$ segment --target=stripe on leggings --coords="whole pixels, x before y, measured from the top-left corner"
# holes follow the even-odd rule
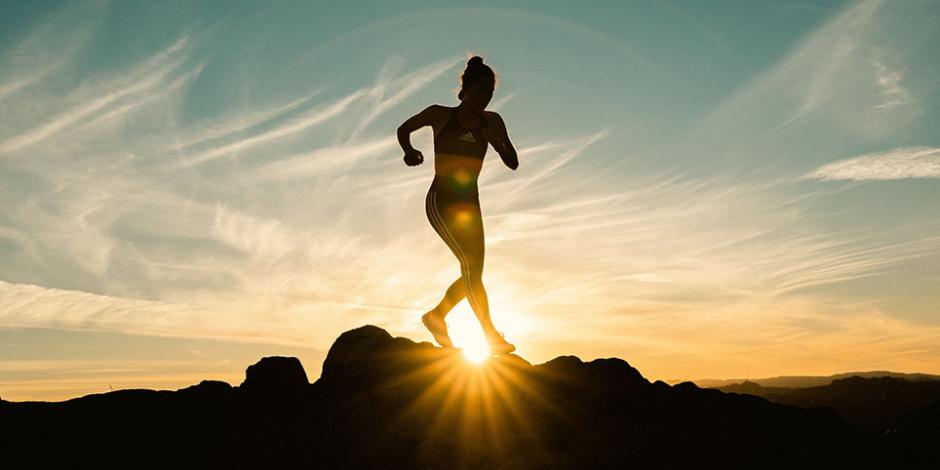
[[[431,213],[432,217],[442,229],[445,235],[445,243],[456,248],[458,258],[461,262],[461,271],[466,283],[466,294],[471,306],[475,311],[479,310],[478,305],[473,295],[472,286],[470,280],[470,271],[468,258],[457,241],[450,231],[437,208],[436,192],[431,191],[432,198],[431,203],[432,209]]]
[[[468,258],[444,221],[437,207],[436,193],[432,193],[433,197],[431,201],[432,209],[431,213],[444,235],[445,241],[448,245],[453,247],[461,263],[462,276],[467,284],[466,291],[467,297],[470,302],[472,307],[477,311],[475,299],[473,295],[469,277],[469,262]]]

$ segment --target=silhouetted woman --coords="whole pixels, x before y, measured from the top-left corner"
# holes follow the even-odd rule
[[[398,139],[404,151],[404,161],[409,167],[423,163],[423,154],[410,145],[410,133],[429,124],[434,130],[435,175],[426,197],[426,214],[431,225],[455,255],[460,263],[461,277],[454,281],[437,307],[422,316],[422,321],[440,345],[446,348],[453,346],[447,332],[445,317],[460,300],[467,298],[482,327],[492,354],[508,354],[516,349],[494,327],[490,317],[487,295],[482,282],[482,274],[484,259],[484,232],[477,183],[488,144],[492,145],[506,165],[514,171],[518,166],[517,154],[510,140],[503,120],[497,113],[484,110],[492,97],[496,83],[496,76],[491,68],[485,64],[480,56],[470,58],[461,76],[462,86],[457,98],[462,101],[455,107],[432,105],[405,121],[398,129]]]

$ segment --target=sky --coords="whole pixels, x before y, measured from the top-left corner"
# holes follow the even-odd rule
[[[240,384],[246,367],[266,355],[297,356],[313,382],[335,337],[368,323],[421,342],[432,340],[419,321],[461,273],[457,261],[426,219],[423,200],[433,177],[432,131],[428,126],[412,134],[412,143],[427,156],[421,166],[405,166],[394,130],[430,103],[456,107],[460,73],[470,54],[482,55],[499,76],[490,109],[501,114],[520,157],[514,172],[490,148],[478,183],[487,244],[483,277],[494,321],[525,359],[537,364],[561,355],[623,358],[650,380],[816,375],[869,370],[940,373],[940,1],[785,1],[489,2],[318,2],[282,1],[86,1],[4,2],[0,7],[0,393],[3,400],[60,400],[122,388],[178,389],[209,378]],[[457,346],[479,339],[479,327],[465,300],[447,318]]]

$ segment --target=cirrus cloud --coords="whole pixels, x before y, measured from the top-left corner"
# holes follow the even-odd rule
[[[940,178],[940,148],[932,147],[904,147],[887,151],[863,155],[827,164],[804,176],[803,178],[825,180],[854,180],[858,181],[879,180],[890,180],[910,178]]]

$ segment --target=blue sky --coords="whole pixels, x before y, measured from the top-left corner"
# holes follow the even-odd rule
[[[326,350],[339,333],[369,322],[410,338],[431,340],[418,321],[460,272],[456,261],[425,219],[423,199],[433,176],[431,130],[423,128],[411,137],[429,160],[419,167],[404,166],[394,132],[401,122],[430,104],[457,105],[458,76],[469,53],[482,55],[500,77],[490,108],[502,114],[521,157],[518,171],[509,171],[490,149],[479,183],[488,252],[484,276],[494,319],[532,363],[571,353],[586,358],[620,356],[653,379],[819,374],[878,369],[940,373],[940,143],[938,105],[940,2],[855,2],[475,2],[473,7],[432,2],[25,2],[0,5],[0,260],[0,395],[7,399],[61,399],[117,387],[179,388],[208,377],[239,383],[245,367],[264,354],[296,355],[315,378]],[[467,342],[477,328],[465,301],[448,319]]]

